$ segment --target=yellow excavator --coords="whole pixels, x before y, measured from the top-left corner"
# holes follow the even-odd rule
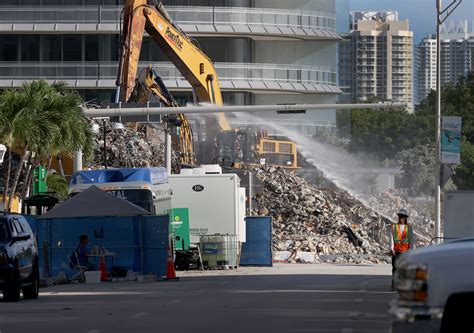
[[[212,61],[203,53],[197,42],[188,36],[171,18],[161,3],[151,5],[145,0],[125,0],[123,14],[123,27],[121,39],[121,54],[117,79],[117,89],[116,102],[147,102],[150,93],[166,106],[173,107],[179,106],[155,70],[149,67],[139,74],[138,69],[141,48],[145,31],[149,35],[192,86],[195,103],[210,103],[223,106],[223,101],[217,73]],[[284,140],[277,140],[268,136],[266,130],[251,128],[243,129],[232,129],[224,114],[220,113],[206,118],[206,137],[205,154],[200,154],[200,160],[196,161],[191,125],[185,115],[179,115],[175,123],[179,128],[174,139],[180,158],[180,163],[189,165],[215,163],[225,166],[239,167],[243,164],[269,164],[289,168],[297,168],[297,151],[295,142]]]

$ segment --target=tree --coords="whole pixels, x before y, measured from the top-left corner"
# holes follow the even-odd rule
[[[10,129],[9,136],[10,140],[9,145],[11,149],[21,152],[21,158],[20,163],[16,169],[10,196],[12,198],[16,191],[22,170],[30,152],[32,157],[31,162],[37,164],[44,162],[48,157],[60,154],[73,155],[75,151],[83,148],[86,154],[90,156],[92,136],[89,124],[81,109],[82,99],[65,84],[50,85],[45,80],[27,82],[17,92],[6,91],[0,100],[0,113],[4,114],[0,119],[2,119],[2,128]],[[12,200],[10,199],[10,210]]]
[[[67,179],[56,173],[52,173],[48,175],[47,179],[47,183],[48,191],[53,192],[55,192],[58,198],[62,199],[66,199],[68,195],[69,181],[68,183]]]
[[[435,114],[436,97],[433,91],[416,109],[414,113],[410,114],[406,112],[386,112],[362,110],[353,110],[351,116],[351,138],[348,151],[367,153],[373,156],[380,161],[391,159],[399,160],[401,167],[405,169],[407,178],[413,180],[406,183],[426,194],[430,183],[427,178],[434,179],[434,158],[435,154],[433,149],[433,159],[430,173],[427,160],[430,149],[434,146],[435,136]],[[461,162],[452,178],[456,186],[461,190],[474,189],[474,72],[462,79],[458,83],[445,86],[442,93],[442,110],[443,116],[461,116],[463,120],[463,135],[461,149]],[[432,175],[428,178],[428,172]],[[413,159],[410,163],[409,159]]]
[[[4,192],[3,199],[4,207],[7,207],[7,198],[9,190],[11,172],[12,160],[13,131],[13,121],[15,117],[16,113],[18,109],[18,104],[17,104],[19,100],[17,91],[8,90],[0,95],[0,139],[2,143],[6,146],[8,150],[7,165],[7,170],[5,180]]]

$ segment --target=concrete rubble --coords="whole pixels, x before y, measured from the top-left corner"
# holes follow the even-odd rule
[[[348,263],[377,263],[389,261],[387,245],[388,241],[388,225],[392,222],[388,218],[367,207],[361,202],[342,190],[335,188],[324,190],[312,186],[302,178],[289,171],[272,167],[267,167],[255,171],[259,179],[263,184],[262,190],[257,194],[255,199],[256,205],[255,214],[262,215],[269,215],[273,217],[273,247],[276,255],[275,259],[288,262],[325,262]]]
[[[131,127],[126,126],[122,129],[118,130],[112,129],[112,125],[108,120],[105,127],[106,129],[106,141],[107,163],[109,167],[120,168],[164,166],[164,145],[160,135],[153,127],[139,125]],[[96,169],[103,167],[104,154],[103,125],[101,122],[100,127],[100,133],[94,137],[94,157],[88,167]]]
[[[346,263],[376,263],[389,262],[388,249],[388,227],[394,218],[399,207],[405,207],[409,209],[419,237],[418,241],[422,246],[428,242],[433,224],[427,211],[420,212],[408,199],[394,191],[368,195],[361,201],[335,186],[328,186],[329,182],[321,180],[322,188],[309,184],[306,180],[287,170],[273,167],[262,167],[253,171],[264,186],[254,197],[253,215],[273,216],[273,248],[275,261],[298,263],[318,263],[323,262]],[[123,168],[130,167],[151,167],[164,165],[164,149],[162,132],[149,126],[127,127],[121,130],[112,130],[112,124],[106,121],[106,130],[107,162],[109,167]],[[103,168],[103,130],[102,125],[100,131],[94,138],[94,160],[88,164],[90,168]],[[177,168],[177,157],[173,154],[173,167]]]
[[[409,222],[414,228],[417,238],[417,246],[424,246],[428,244],[433,236],[434,232],[434,221],[432,217],[433,211],[434,201],[433,199],[423,198],[415,199],[409,197],[399,190],[390,190],[364,196],[364,203],[385,216],[392,217],[396,216],[399,207],[403,207],[407,209],[410,215]]]

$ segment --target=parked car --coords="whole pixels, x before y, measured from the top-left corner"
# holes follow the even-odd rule
[[[474,238],[465,238],[446,242],[442,244],[409,251],[401,256],[397,261],[395,278],[395,288],[398,294],[397,299],[392,302],[389,312],[391,320],[391,332],[401,332],[405,333],[414,332],[452,332],[461,333],[474,331],[474,319],[472,315],[474,300]]]
[[[0,287],[3,291],[4,300],[12,302],[19,301],[21,290],[25,299],[37,299],[39,290],[39,272],[38,253],[36,241],[33,233],[28,223],[22,215],[9,214],[0,215]]]

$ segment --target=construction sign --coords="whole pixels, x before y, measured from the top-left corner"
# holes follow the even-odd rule
[[[441,162],[445,164],[460,164],[461,160],[460,156],[461,150],[461,139],[462,117],[443,117],[442,121],[441,142]]]

